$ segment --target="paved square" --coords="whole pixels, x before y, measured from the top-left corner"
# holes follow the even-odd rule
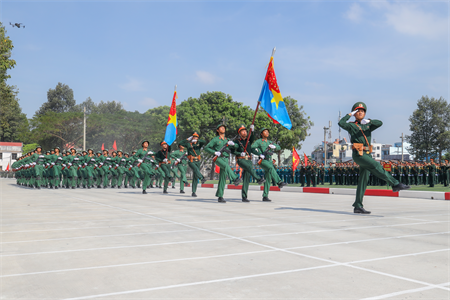
[[[197,198],[190,197],[190,187],[183,196],[177,189],[169,189],[169,195],[163,195],[161,189],[151,189],[144,196],[139,189],[117,189],[35,190],[18,186],[10,179],[0,179],[1,221],[1,297],[5,299],[19,298],[28,299],[258,299],[450,299],[450,278],[449,201],[380,197],[365,197],[365,208],[372,211],[371,215],[352,214],[353,196],[286,192],[270,192],[271,203],[262,203],[260,191],[249,191],[250,203],[241,203],[240,190],[225,190],[226,204],[217,203],[214,189],[199,189]]]

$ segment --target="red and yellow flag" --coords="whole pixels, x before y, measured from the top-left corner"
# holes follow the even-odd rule
[[[294,146],[293,149],[293,170],[294,172],[300,162],[300,158]]]

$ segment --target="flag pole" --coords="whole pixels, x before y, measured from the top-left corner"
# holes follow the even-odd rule
[[[260,101],[258,101],[257,106],[255,110],[255,111],[251,126],[252,124],[253,126],[256,118],[256,115],[260,105]],[[248,145],[249,139],[252,133],[252,129],[250,127],[249,133],[247,137],[246,145],[245,146],[244,151],[245,153]],[[274,47],[272,51],[271,57],[273,57],[276,51],[276,47]]]

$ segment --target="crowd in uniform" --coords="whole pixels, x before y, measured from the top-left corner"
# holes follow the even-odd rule
[[[227,176],[235,185],[239,185],[243,179],[243,189],[242,200],[248,203],[247,194],[248,186],[252,178],[259,184],[263,184],[267,180],[282,187],[286,184],[277,174],[271,162],[272,151],[279,151],[280,147],[268,140],[269,130],[264,128],[260,132],[261,139],[257,140],[253,132],[247,142],[247,129],[244,125],[240,126],[236,138],[229,140],[224,135],[226,125],[220,124],[217,128],[217,136],[208,143],[199,138],[199,134],[196,130],[188,139],[179,141],[177,151],[172,151],[171,146],[164,141],[160,143],[161,150],[155,151],[148,149],[149,141],[144,139],[141,144],[142,148],[131,152],[101,150],[96,152],[92,148],[85,151],[77,152],[75,148],[62,152],[59,146],[44,152],[41,146],[21,157],[12,164],[12,169],[15,173],[17,184],[38,189],[44,188],[55,189],[64,188],[68,189],[85,188],[142,188],[142,193],[146,194],[147,188],[160,187],[166,194],[170,181],[173,189],[178,178],[181,193],[185,193],[183,188],[188,185],[186,174],[188,165],[192,171],[192,196],[196,197],[197,185],[206,182],[206,178],[201,174],[201,150],[214,155],[215,164],[220,167],[218,190],[217,195],[220,202],[224,202],[223,192]],[[235,155],[238,161],[239,167],[245,169],[242,178],[231,169],[228,163],[228,158],[231,153]],[[261,171],[255,172],[252,161],[252,155],[259,156],[258,167]],[[268,184],[264,186],[263,201],[268,201]]]

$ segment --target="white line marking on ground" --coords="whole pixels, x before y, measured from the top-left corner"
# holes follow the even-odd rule
[[[434,289],[434,287],[429,286],[425,286],[427,287],[424,287],[413,289],[406,290],[392,293],[381,295],[373,297],[361,299],[364,300],[375,300],[388,298],[397,296],[407,294],[424,291],[427,290]],[[438,286],[440,286],[445,287],[450,285],[450,282],[446,283],[438,284]]]

